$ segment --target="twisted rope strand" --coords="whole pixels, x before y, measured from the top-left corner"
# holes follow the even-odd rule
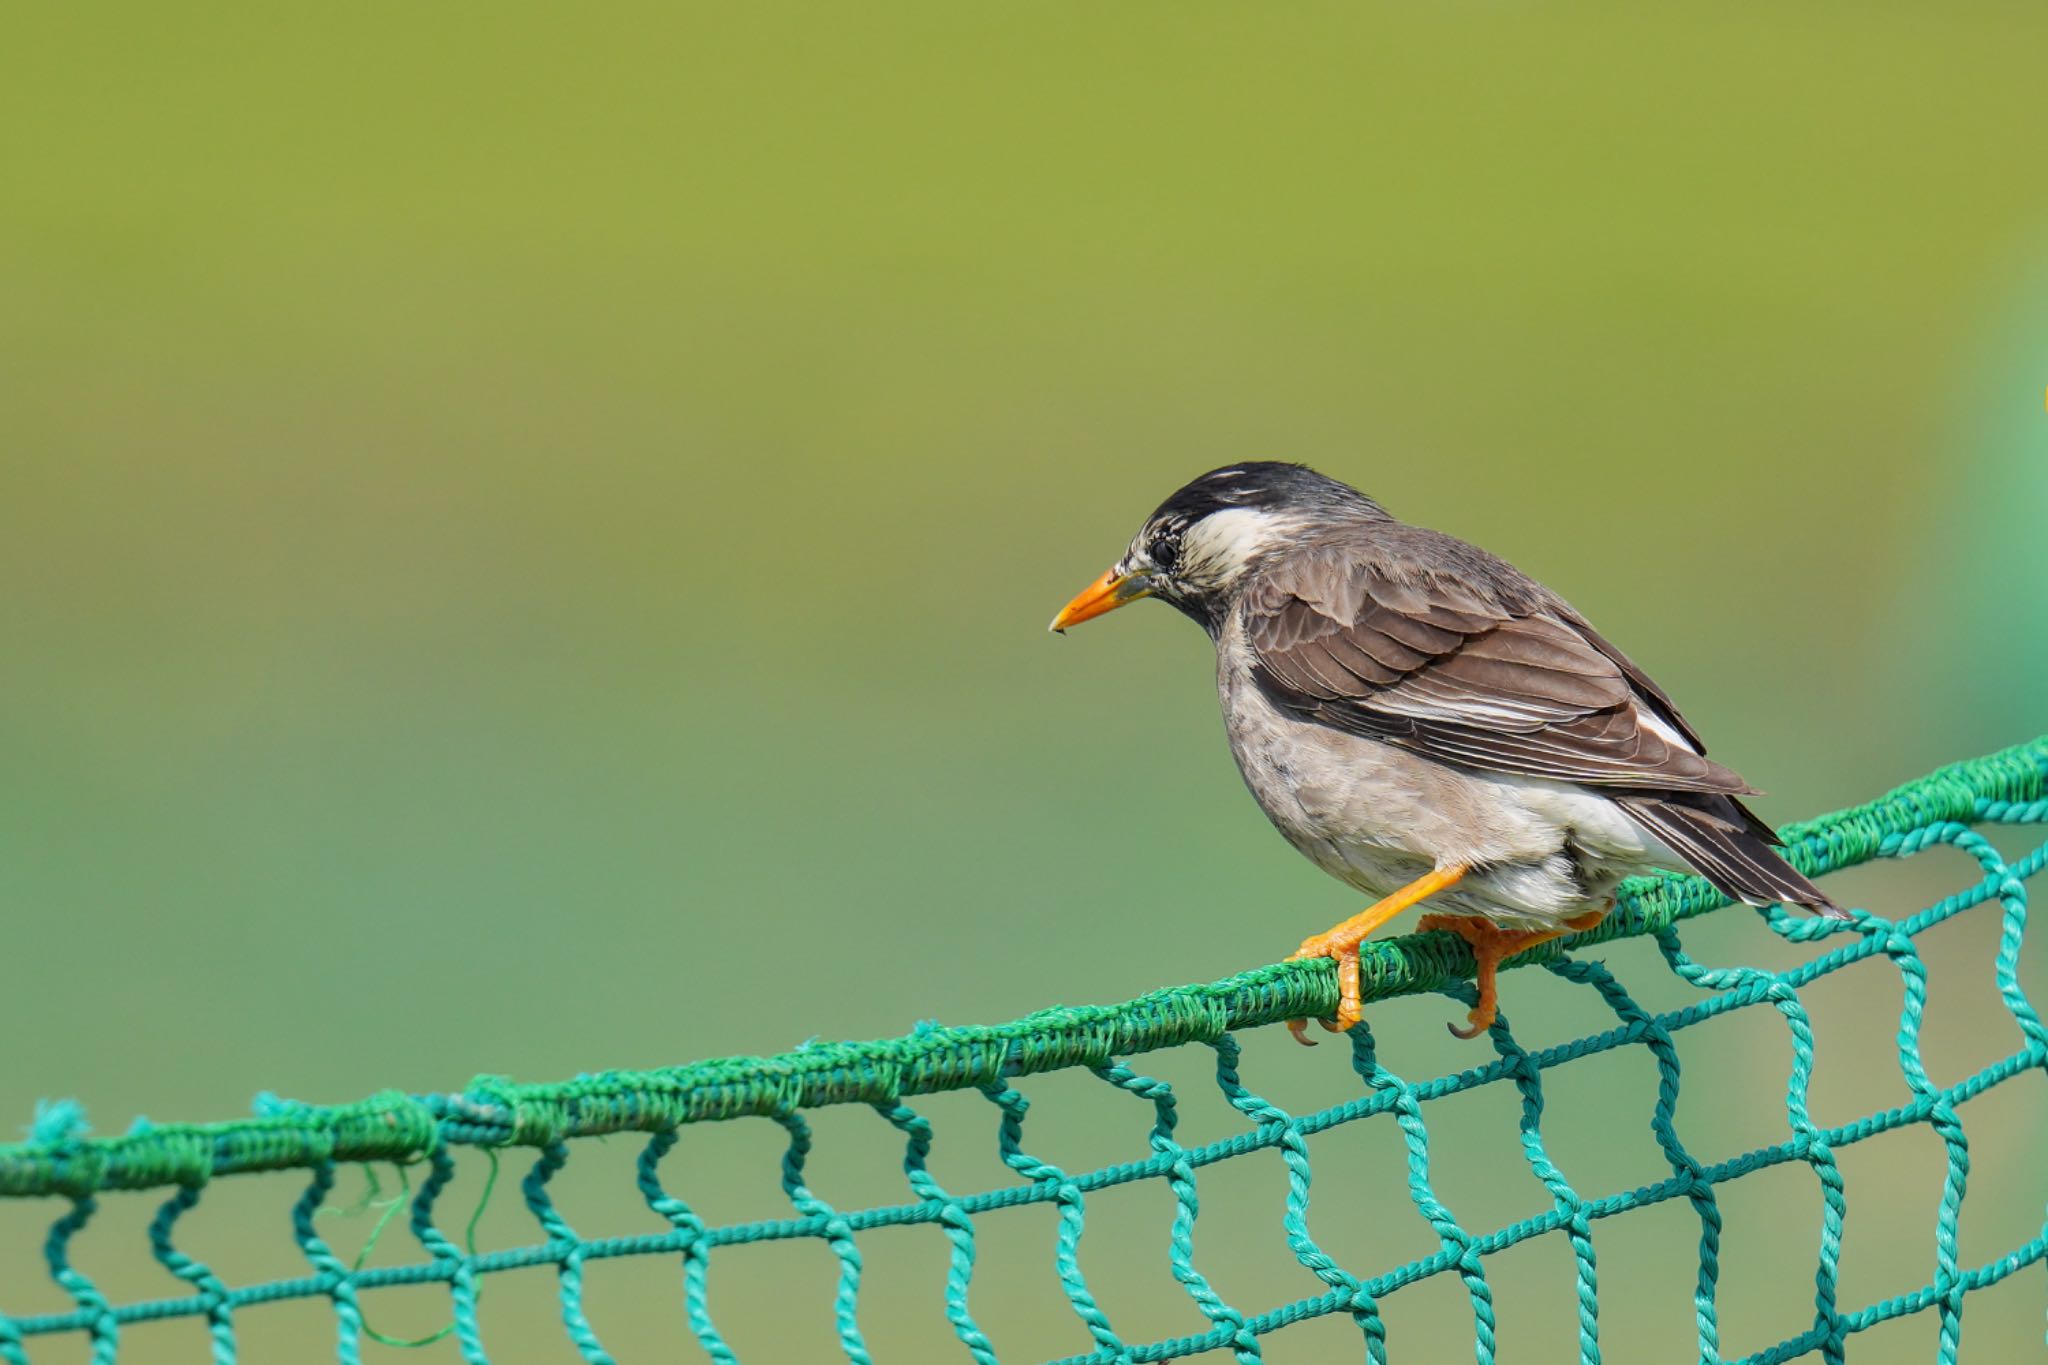
[[[149,1227],[148,1234],[154,1256],[173,1275],[192,1284],[200,1290],[209,1329],[214,1365],[235,1365],[237,1354],[230,1299],[227,1288],[204,1263],[179,1251],[174,1245],[173,1233],[176,1222],[199,1203],[202,1186],[181,1186],[176,1193],[162,1204]]]
[[[1170,1162],[1165,1178],[1175,1198],[1175,1212],[1169,1235],[1169,1270],[1208,1321],[1237,1330],[1233,1352],[1241,1365],[1253,1365],[1264,1358],[1256,1337],[1243,1329],[1244,1315],[1222,1298],[1193,1264],[1193,1234],[1200,1207],[1194,1167],[1173,1135],[1178,1123],[1178,1105],[1170,1085],[1158,1079],[1137,1074],[1121,1063],[1095,1069],[1097,1075],[1117,1087],[1152,1102],[1156,1116],[1149,1140],[1154,1152]]]
[[[944,1294],[945,1316],[977,1365],[997,1365],[993,1347],[969,1310],[968,1299],[976,1256],[975,1225],[962,1203],[948,1194],[931,1175],[926,1165],[934,1142],[931,1123],[901,1103],[876,1108],[907,1139],[903,1168],[913,1193],[923,1202],[938,1206],[937,1218],[951,1246]]]
[[[678,1130],[671,1128],[654,1132],[636,1163],[637,1186],[651,1209],[674,1225],[682,1241],[685,1323],[715,1365],[738,1365],[738,1358],[713,1323],[708,1304],[708,1274],[709,1252],[704,1224],[687,1203],[668,1193],[659,1179],[658,1166],[678,1142]]]

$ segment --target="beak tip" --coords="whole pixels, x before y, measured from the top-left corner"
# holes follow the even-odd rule
[[[1114,568],[1105,572],[1064,607],[1052,620],[1048,630],[1061,635],[1070,627],[1092,619],[1139,597],[1151,595],[1150,585],[1147,581],[1134,574],[1119,575]]]

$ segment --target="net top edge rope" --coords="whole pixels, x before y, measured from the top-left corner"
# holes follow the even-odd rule
[[[0,1145],[0,1198],[87,1197],[101,1191],[199,1186],[219,1175],[320,1167],[333,1161],[415,1161],[445,1145],[545,1147],[567,1138],[671,1130],[681,1125],[845,1103],[892,1103],[907,1095],[995,1084],[1005,1078],[1115,1059],[1183,1043],[1213,1041],[1229,1031],[1331,1013],[1337,998],[1334,966],[1321,959],[1259,967],[1208,983],[1161,989],[1118,1004],[1049,1007],[1005,1024],[918,1028],[903,1037],[863,1042],[815,1042],[773,1057],[728,1057],[651,1070],[600,1072],[557,1083],[517,1084],[493,1075],[476,1078],[463,1092],[415,1095],[390,1090],[353,1103],[325,1107],[260,1095],[253,1118],[198,1124],[137,1124],[123,1136],[87,1137],[75,1105],[46,1105],[26,1142]],[[2048,735],[2000,752],[1942,767],[1868,803],[1782,827],[1788,857],[1803,871],[1815,876],[1867,861],[1911,833],[1939,825],[2043,816],[2013,807],[2048,805]],[[1667,875],[1624,883],[1616,910],[1596,928],[1530,953],[1514,966],[1544,961],[1574,947],[1654,932],[1729,902],[1699,877]],[[1474,973],[1470,950],[1456,935],[1428,932],[1368,943],[1361,957],[1363,994],[1368,1002],[1439,989]]]

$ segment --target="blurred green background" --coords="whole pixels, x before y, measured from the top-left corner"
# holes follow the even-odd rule
[[[2039,6],[1196,6],[127,7],[14,12],[0,63],[0,891],[6,1104],[77,1095],[101,1126],[239,1114],[259,1088],[317,1101],[755,1052],[1124,996],[1269,960],[1357,906],[1266,828],[1226,756],[1201,633],[1154,606],[1052,640],[1043,624],[1184,478],[1249,456],[1303,459],[1548,580],[1654,672],[1785,821],[2047,729],[2048,193]],[[1795,1167],[1728,1187],[1723,1349],[1734,1357],[1806,1326],[1819,1204],[1812,1176]],[[1931,1279],[1940,1147],[1921,1132],[1852,1149],[1844,1301],[1854,1307]],[[1689,1359],[1694,1220],[1671,1205],[1599,1228],[1610,1359]],[[1709,1161],[1783,1136],[1784,1026],[1753,1011],[1687,1037],[1682,1130]],[[1554,1152],[1588,1194],[1659,1178],[1648,1059],[1629,1055],[1555,1081]],[[2031,1074],[1974,1104],[1964,1263],[1986,1261],[2039,1230],[2043,1088]],[[831,1257],[810,1245],[714,1258],[713,1310],[755,1360],[829,1357]],[[1318,1149],[1317,1231],[1360,1270],[1435,1246],[1406,1201],[1391,1127]],[[1879,964],[1815,991],[1823,1121],[1896,1102],[1897,973]],[[1165,1269],[1165,1191],[1094,1209],[1083,1259],[1127,1338],[1200,1330]],[[1471,1227],[1546,1208],[1514,1145],[1513,1096],[1486,1093],[1433,1108],[1440,1192]],[[1983,913],[1930,937],[1929,1065],[1949,1082],[2018,1043],[1990,985],[1995,923]],[[1249,1309],[1315,1291],[1280,1245],[1278,1163],[1209,1186],[1197,1260]],[[1088,1348],[1053,1296],[1049,1215],[987,1250],[975,1305],[1009,1359]],[[932,1230],[875,1236],[867,1318],[882,1360],[958,1358],[939,1313],[944,1241]],[[1494,1262],[1505,1362],[1560,1361],[1575,1350],[1568,1251],[1552,1239]],[[774,1212],[775,1130],[745,1123],[687,1136],[669,1178],[714,1219]],[[230,1280],[295,1273],[285,1179],[212,1193],[188,1235]],[[672,1263],[594,1268],[598,1328],[623,1359],[688,1358]],[[1147,1116],[1085,1076],[1040,1083],[1043,1154],[1069,1164],[1142,1155]],[[839,1202],[903,1197],[894,1141],[870,1114],[821,1115],[819,1192]],[[549,1275],[533,1272],[486,1291],[486,1337],[504,1361],[565,1361]],[[2005,1362],[2040,1347],[2043,1283],[2033,1271],[1970,1301],[1962,1359]],[[618,1142],[571,1163],[563,1209],[585,1233],[651,1228]],[[1388,1303],[1395,1360],[1463,1359],[1472,1332],[1457,1286],[1432,1281]],[[141,1242],[150,1201],[117,1199],[77,1247],[111,1294],[172,1292]],[[0,1208],[0,1312],[62,1308],[36,1247],[55,1206]],[[1247,1078],[1304,1108],[1350,1091],[1344,1057],[1251,1038]],[[1414,1077],[1465,1064],[1434,998],[1375,1014],[1387,1064]],[[985,1102],[940,1100],[940,1176],[965,1189],[1004,1183]],[[1957,856],[1844,880],[1871,907],[1903,912],[1969,879]],[[1538,1042],[1604,1026],[1562,985],[1517,972],[1506,998]],[[321,1307],[246,1312],[253,1359],[314,1359],[333,1330]],[[1752,917],[1723,915],[1687,940],[1714,962],[1790,960]],[[1350,1358],[1356,1330],[1331,1321],[1274,1339],[1272,1360]],[[1859,1361],[1930,1358],[1926,1316],[1857,1339]],[[133,1328],[137,1360],[203,1360],[200,1325]],[[1638,944],[1607,955],[1650,1004],[1688,998]],[[385,1331],[430,1331],[446,1301],[410,1290],[376,1302]],[[509,1196],[485,1223],[496,1245],[533,1240]],[[1198,1058],[1157,1060],[1200,1092]]]

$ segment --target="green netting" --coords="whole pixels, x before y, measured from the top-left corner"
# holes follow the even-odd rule
[[[1233,1031],[1331,1011],[1337,988],[1328,962],[1281,964],[1112,1006],[1050,1009],[1000,1027],[927,1028],[887,1042],[815,1044],[779,1057],[713,1060],[654,1072],[606,1072],[548,1086],[481,1078],[460,1094],[386,1094],[335,1108],[261,1100],[256,1118],[209,1125],[140,1125],[125,1137],[84,1138],[70,1106],[47,1106],[29,1142],[0,1148],[0,1196],[64,1201],[44,1246],[50,1273],[75,1310],[0,1319],[0,1362],[24,1365],[39,1338],[83,1335],[95,1363],[118,1359],[123,1324],[185,1315],[207,1320],[215,1362],[237,1360],[237,1314],[276,1300],[321,1299],[332,1305],[340,1362],[361,1359],[365,1304],[389,1285],[445,1284],[462,1359],[490,1360],[478,1305],[483,1278],[519,1267],[554,1265],[566,1337],[585,1361],[612,1360],[584,1307],[584,1266],[609,1257],[678,1258],[682,1317],[713,1361],[737,1359],[719,1329],[707,1270],[722,1248],[770,1239],[818,1239],[837,1257],[836,1330],[848,1361],[871,1360],[861,1329],[862,1232],[891,1225],[933,1225],[950,1241],[950,1270],[931,1295],[970,1360],[999,1358],[975,1317],[974,1302],[1003,1288],[975,1282],[977,1230],[1021,1206],[1052,1205],[1058,1217],[1051,1257],[1067,1302],[1096,1345],[1065,1365],[1164,1361],[1215,1352],[1257,1362],[1267,1337],[1313,1317],[1348,1315],[1371,1362],[1390,1354],[1381,1306],[1390,1295],[1435,1276],[1456,1277],[1468,1301],[1478,1362],[1494,1361],[1496,1324],[1487,1258],[1535,1237],[1563,1238],[1576,1266],[1579,1360],[1601,1360],[1595,1228],[1603,1219],[1682,1199],[1698,1221],[1697,1358],[1718,1363],[1719,1185],[1772,1166],[1805,1164],[1821,1191],[1813,1319],[1808,1329],[1743,1359],[1761,1365],[1813,1354],[1839,1362],[1851,1335],[1904,1314],[1935,1314],[1941,1362],[1956,1360],[1968,1296],[2048,1257],[2048,1230],[1987,1264],[1960,1264],[1956,1244],[1969,1164],[1962,1108],[1992,1087],[2048,1064],[2048,1033],[2018,982],[2028,880],[2048,861],[2048,843],[2010,861],[1971,826],[2048,824],[2048,738],[1936,772],[1868,805],[1785,829],[1791,858],[1810,874],[1948,844],[1974,857],[1982,878],[1920,913],[1895,921],[1860,912],[1851,925],[1760,911],[1774,933],[1793,941],[1838,937],[1841,946],[1788,971],[1703,966],[1686,954],[1676,925],[1724,902],[1697,878],[1634,881],[1602,926],[1524,957],[1591,993],[1616,1021],[1606,1032],[1529,1052],[1503,1017],[1490,1032],[1491,1059],[1428,1081],[1408,1081],[1381,1058],[1367,1023],[1351,1034],[1356,1097],[1309,1114],[1285,1113],[1243,1079]],[[1908,1125],[1927,1125],[1949,1163],[1932,1237],[1936,1274],[1916,1291],[1862,1306],[1839,1303],[1837,1271],[1848,1192],[1835,1155],[1841,1148]],[[1681,1072],[1673,1035],[1754,1005],[1775,1011],[1791,1038],[1782,1141],[1710,1164],[1689,1153],[1675,1122]],[[1640,1046],[1659,1073],[1650,1126],[1672,1174],[1646,1187],[1595,1193],[1569,1181],[1545,1151],[1544,1073],[1587,1056]],[[1310,1137],[1384,1116],[1405,1139],[1412,1210],[1431,1229],[1438,1249],[1398,1267],[1344,1267],[1312,1235]],[[1818,979],[1875,956],[1889,960],[1903,984],[1897,1061],[1911,1100],[1846,1124],[1819,1127],[1807,1109],[1815,1045],[1800,991]],[[1163,1182],[1175,1201],[1162,1255],[1211,1330],[1167,1341],[1126,1341],[1090,1287],[1080,1247],[1091,1194],[1137,1181]],[[1277,1149],[1289,1179],[1277,1217],[1293,1255],[1326,1286],[1314,1297],[1255,1307],[1227,1302],[1199,1269],[1198,1188],[1206,1166]],[[1485,1232],[1464,1227],[1432,1190],[1426,1105],[1446,1096],[1498,1083],[1519,1092],[1521,1151],[1552,1206],[1540,1216]],[[1993,972],[2019,1046],[1970,1077],[1938,1087],[1922,1065],[1919,1039],[1927,976],[1914,939],[1932,926],[1979,906],[2002,917]],[[215,1178],[286,1168],[310,1173],[288,1220],[308,1267],[297,1277],[231,1287],[177,1245],[178,1224]],[[786,1132],[782,1182],[790,1217],[707,1226],[661,1169],[681,1126],[745,1115],[769,1116]],[[1103,1169],[1068,1173],[1032,1155],[1026,1143],[1026,1102],[1014,1077],[1084,1067],[1150,1117],[1148,1155]],[[826,1104],[866,1104],[903,1138],[907,1200],[858,1210],[830,1208],[805,1183],[812,1132],[801,1111]],[[327,1246],[314,1225],[343,1163],[415,1162],[425,1169],[408,1207],[416,1261],[355,1270]],[[637,1166],[639,1193],[671,1229],[656,1235],[581,1239],[553,1205],[548,1186],[580,1138],[647,1133]],[[464,1147],[538,1149],[521,1189],[539,1236],[528,1246],[476,1254],[439,1227],[435,1209]],[[154,1257],[182,1285],[164,1298],[115,1305],[74,1262],[70,1249],[108,1191],[168,1190],[147,1231]],[[941,1188],[928,1169],[934,1126],[908,1102],[922,1093],[973,1089],[988,1098],[998,1152],[1015,1182],[964,1193]],[[1215,1085],[1245,1123],[1234,1137],[1189,1148],[1176,1141],[1176,1093],[1125,1060],[1168,1046],[1209,1049]],[[1434,989],[1469,1002],[1470,955],[1456,937],[1426,933],[1367,946],[1367,1001]],[[1570,953],[1624,935],[1652,936],[1671,971],[1704,994],[1684,1009],[1652,1014],[1602,964]],[[1561,1341],[1523,1351],[1522,1358],[1565,1359],[1572,1347]]]

